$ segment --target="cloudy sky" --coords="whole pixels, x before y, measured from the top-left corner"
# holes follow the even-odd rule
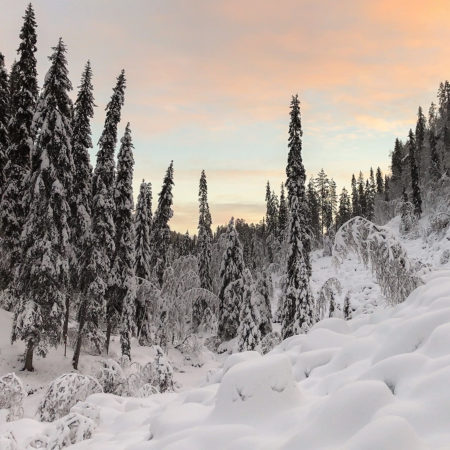
[[[99,136],[104,118],[104,109],[119,71],[125,67],[128,83],[120,133],[127,120],[131,122],[135,146],[135,191],[143,178],[152,182],[155,193],[159,192],[165,170],[172,158],[175,166],[174,217],[171,224],[175,230],[196,232],[198,179],[202,168],[207,171],[210,202],[214,224],[224,223],[232,215],[256,222],[263,216],[265,184],[268,179],[277,190],[283,180],[287,149],[288,109],[291,94],[298,92],[302,102],[304,138],[304,160],[308,175],[314,175],[322,168],[342,186],[348,183],[352,173],[373,166],[388,169],[388,156],[396,136],[403,137],[415,123],[415,113],[420,103],[427,111],[440,81],[450,76],[450,2],[446,0],[418,1],[380,0],[88,0],[34,0],[38,27],[38,68],[41,83],[48,66],[47,57],[61,35],[68,47],[69,70],[75,87],[78,83],[83,66],[89,58],[93,67],[97,109],[93,125],[95,140]],[[20,0],[0,0],[0,48],[10,65],[15,56],[23,12],[27,2]],[[95,164],[96,148],[91,155]]]

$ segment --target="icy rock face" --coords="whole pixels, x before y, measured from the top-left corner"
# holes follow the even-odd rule
[[[294,379],[291,365],[289,359],[283,355],[271,355],[263,358],[256,358],[236,365],[229,369],[222,381],[218,390],[216,404],[211,416],[212,421],[232,423],[254,423],[266,419],[270,420],[273,415],[282,411],[299,405],[301,396]]]

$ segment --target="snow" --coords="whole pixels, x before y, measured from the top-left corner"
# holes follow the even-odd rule
[[[61,349],[51,351],[46,360],[35,358],[36,373],[17,372],[21,365],[16,359],[23,349],[22,344],[2,345],[0,352],[0,375],[15,371],[30,394],[24,401],[25,418],[12,422],[0,422],[0,448],[8,448],[13,435],[18,448],[24,448],[35,438],[52,443],[61,428],[69,439],[81,440],[71,448],[82,449],[250,449],[431,450],[449,449],[450,438],[450,264],[441,261],[440,254],[450,248],[450,240],[443,236],[419,233],[416,239],[400,238],[411,260],[427,267],[420,273],[425,283],[413,291],[403,303],[393,306],[384,298],[371,273],[353,257],[346,258],[339,269],[332,266],[331,258],[314,251],[312,258],[313,270],[312,287],[315,293],[331,277],[339,278],[343,292],[336,296],[337,314],[315,324],[307,334],[290,337],[264,356],[255,351],[217,355],[201,346],[201,367],[193,366],[192,357],[174,349],[170,350],[168,357],[174,369],[175,392],[157,393],[144,398],[122,397],[112,394],[97,393],[72,407],[68,416],[50,424],[39,422],[34,414],[48,383],[63,373],[70,372],[70,355],[65,359]],[[82,354],[80,372],[94,376],[105,357]],[[143,366],[154,358],[152,350],[132,342],[132,359]],[[8,342],[11,314],[0,310],[0,343]],[[345,321],[342,315],[343,299],[350,292],[353,320]],[[119,337],[113,337],[109,358],[117,358],[119,354]],[[386,225],[398,235],[398,218]],[[425,217],[419,225],[425,229],[427,225]]]

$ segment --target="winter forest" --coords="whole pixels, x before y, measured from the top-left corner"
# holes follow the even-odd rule
[[[257,449],[445,449],[450,443],[450,160],[450,81],[442,81],[429,108],[418,107],[415,124],[385,150],[388,172],[378,167],[356,167],[347,184],[338,188],[331,170],[311,175],[304,163],[302,93],[286,93],[284,158],[285,180],[281,186],[268,179],[260,181],[267,212],[257,224],[235,216],[226,223],[216,223],[208,205],[208,171],[198,166],[198,191],[190,193],[199,201],[197,234],[172,231],[173,188],[177,181],[177,159],[168,154],[164,180],[143,179],[138,192],[133,192],[133,171],[140,162],[135,156],[133,126],[121,112],[127,100],[127,71],[111,75],[110,97],[102,98],[94,92],[95,72],[88,59],[81,74],[68,74],[68,49],[61,37],[49,52],[47,74],[37,74],[36,51],[41,51],[34,7],[30,3],[24,13],[15,62],[0,57],[0,449],[66,448],[151,449]],[[99,141],[93,142],[91,120],[100,107],[107,111]]]

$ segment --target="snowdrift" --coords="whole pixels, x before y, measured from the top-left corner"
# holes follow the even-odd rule
[[[335,318],[321,321],[306,335],[295,336],[286,340],[265,357],[249,352],[231,356],[222,369],[209,376],[210,384],[178,394],[157,394],[147,398],[127,398],[106,394],[95,394],[89,397],[84,407],[76,409],[78,414],[83,414],[83,410],[98,410],[98,424],[92,432],[92,437],[75,445],[77,449],[261,449],[409,449],[449,449],[450,438],[450,271],[438,271],[430,275],[426,284],[415,290],[403,304],[347,321]],[[26,419],[0,425],[0,434],[4,439],[12,434],[21,449],[41,434],[56,432],[54,426]]]

